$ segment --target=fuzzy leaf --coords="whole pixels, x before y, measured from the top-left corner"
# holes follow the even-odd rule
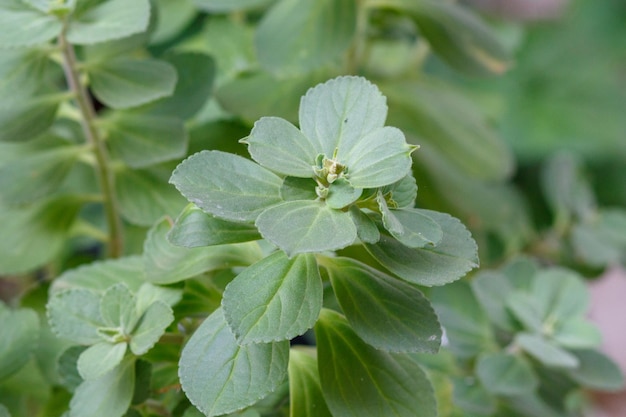
[[[290,349],[290,355],[288,373],[289,373],[290,413],[290,417],[332,417],[325,402],[321,389],[318,371],[318,366],[316,358],[304,351],[297,349]]]
[[[123,333],[127,334],[131,332],[136,323],[139,318],[136,309],[137,300],[125,284],[120,283],[108,288],[104,293],[100,301],[100,311],[102,319],[106,326],[111,327],[119,327]]]
[[[174,316],[171,308],[162,301],[156,301],[149,306],[140,319],[132,333],[129,345],[131,350],[134,354],[139,356],[150,350],[163,334],[165,330],[174,320]]]
[[[503,353],[487,353],[480,356],[476,366],[476,372],[478,377],[487,390],[494,394],[511,396],[518,395],[523,395],[531,393],[537,388],[539,381],[532,368],[528,362],[520,356]]]
[[[291,339],[312,328],[316,321],[322,306],[322,283],[315,259],[312,255],[302,254],[289,259],[283,252],[279,251],[250,266],[241,273],[226,287],[222,302],[225,317],[239,344],[262,343]]]
[[[107,342],[100,342],[91,346],[81,353],[77,362],[77,368],[80,375],[84,380],[92,380],[100,377],[110,371],[121,363],[128,345],[124,342],[114,344]]]
[[[374,221],[366,214],[354,205],[350,207],[349,212],[357,229],[357,236],[363,243],[374,244],[380,240],[380,233]]]
[[[382,216],[383,223],[385,227],[391,234],[396,239],[406,246],[413,248],[417,248],[437,246],[441,242],[443,235],[442,228],[435,221],[419,210],[406,208],[397,210],[390,210],[380,191],[377,200]]]
[[[100,297],[90,290],[82,289],[69,289],[53,295],[48,302],[47,308],[50,325],[53,331],[57,336],[74,342],[78,344],[83,344],[87,345],[97,343],[102,340],[97,331],[99,327],[105,326],[100,311]]]
[[[0,101],[0,141],[13,142],[23,142],[33,139],[42,134],[53,124],[59,104],[63,98],[61,94],[43,94],[23,98],[14,103],[13,100],[4,100]]]
[[[53,15],[49,15],[41,11],[31,7],[18,0],[2,0],[0,3],[0,27],[2,27],[2,31],[0,31],[0,48],[8,48],[30,46],[45,43],[56,37],[61,32],[62,26],[62,21]]]
[[[29,361],[32,353],[37,347],[39,336],[39,320],[37,315],[33,310],[25,309],[13,310],[7,307],[0,300],[0,322],[3,323],[0,327],[0,381],[17,371]]]

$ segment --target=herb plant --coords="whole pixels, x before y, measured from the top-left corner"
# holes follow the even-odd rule
[[[450,69],[469,76],[501,75],[510,67],[511,55],[493,31],[470,9],[452,2],[401,0],[276,0],[0,0],[0,222],[0,261],[0,416],[128,417],[277,416],[345,417],[574,416],[586,407],[585,389],[616,391],[624,385],[618,367],[598,350],[602,336],[586,316],[588,298],[584,275],[624,262],[626,215],[622,208],[603,208],[578,156],[565,152],[546,157],[540,181],[552,222],[534,225],[519,189],[510,181],[516,158]]]

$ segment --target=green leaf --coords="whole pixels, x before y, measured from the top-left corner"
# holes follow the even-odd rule
[[[484,271],[476,274],[470,282],[474,295],[479,302],[493,324],[502,329],[512,331],[516,328],[514,321],[506,309],[506,303],[509,295],[514,289],[503,274],[493,271]]]
[[[548,367],[565,368],[573,369],[579,367],[579,362],[578,358],[569,352],[557,346],[557,345],[540,335],[527,333],[518,333],[515,338],[515,342],[527,353],[543,364]]]
[[[313,178],[308,178],[286,177],[284,180],[280,191],[281,197],[284,201],[305,200],[314,200],[318,198],[316,190],[317,184]]]
[[[419,210],[407,208],[396,210],[389,210],[387,203],[381,193],[379,192],[378,200],[379,208],[382,214],[382,218],[384,226],[391,234],[395,238],[407,247],[414,248],[418,248],[436,246],[440,243],[443,237],[443,230],[436,222]]]
[[[280,188],[283,182],[279,177],[253,162],[242,157],[218,151],[203,151],[188,158],[179,165],[173,173],[170,181],[188,200],[204,210],[218,217],[235,221],[254,221],[264,209],[280,202]]]
[[[20,369],[31,359],[31,354],[36,350],[39,339],[39,320],[37,315],[33,310],[25,309],[13,310],[7,307],[0,300],[0,320],[3,324],[0,328],[0,380],[3,380]]]
[[[174,320],[174,316],[171,308],[162,301],[156,301],[149,306],[140,319],[132,333],[129,345],[132,352],[137,356],[142,355],[152,348],[163,334],[165,330]]]
[[[129,407],[132,399],[135,382],[135,359],[128,357],[112,370],[104,374],[98,378],[85,381],[77,388],[70,403],[69,417],[120,417],[124,415]]]
[[[480,356],[476,365],[476,373],[481,382],[487,390],[494,394],[507,396],[522,395],[533,392],[537,387],[539,382],[530,365],[526,360],[519,356],[500,352],[496,353],[488,353]]]
[[[368,344],[378,349],[393,352],[418,352],[437,353],[441,342],[442,331],[437,317],[429,302],[417,288],[401,280],[391,277],[357,261],[347,258],[326,258],[323,264],[328,270],[333,289],[342,310],[355,332]]]
[[[0,165],[0,201],[11,205],[28,203],[50,194],[58,189],[77,159],[83,148],[75,146],[63,146],[56,148],[33,153],[25,157]]]
[[[575,369],[567,370],[567,374],[577,382],[584,386],[593,390],[608,391],[618,391],[624,388],[624,376],[618,365],[607,356],[602,353],[595,350],[586,349],[584,350],[574,350],[572,352],[579,362],[579,366]]]
[[[584,262],[593,266],[602,267],[613,264],[626,263],[626,211],[619,209],[601,209],[595,216],[584,223],[575,225],[572,229],[571,234],[571,241],[577,256]]]
[[[80,45],[90,44],[128,37],[133,34],[145,31],[148,27],[150,15],[150,4],[148,0],[109,0],[104,2],[91,2],[86,9],[78,10],[70,21],[67,33],[67,38],[70,43]]]
[[[71,346],[61,353],[57,360],[57,369],[60,384],[69,391],[73,393],[78,386],[84,381],[78,372],[77,367],[77,362],[80,355],[88,347],[82,346]]]
[[[454,281],[460,278],[470,270],[478,266],[477,246],[471,235],[460,221],[446,214],[427,210],[417,210],[439,224],[443,232],[443,236],[440,243],[435,247],[415,248],[409,248],[398,241],[385,234],[381,236],[380,242],[374,245],[366,244],[367,251],[385,267],[398,276],[408,281],[421,285],[430,286],[443,285]]]
[[[325,402],[321,389],[318,371],[318,364],[315,357],[302,350],[296,349],[291,349],[290,354],[288,372],[289,376],[290,412],[290,417],[332,417]]]
[[[0,25],[3,29],[0,33],[0,48],[8,48],[30,46],[45,43],[56,37],[61,32],[62,26],[62,21],[53,15],[49,15],[29,6],[18,0],[2,0],[0,3]]]
[[[290,256],[300,253],[311,252],[318,252],[341,249],[353,243],[357,237],[356,228],[349,213],[333,209],[322,202],[316,201],[291,201],[268,208],[257,217],[256,225],[263,237],[276,245]]]
[[[116,113],[111,119],[105,121],[104,125],[108,133],[108,141],[110,145],[112,154],[119,157],[129,166],[133,168],[140,168],[182,157],[186,154],[188,138],[183,122],[178,118],[165,115],[156,115],[129,113]]]
[[[272,0],[194,0],[195,5],[202,10],[219,13],[241,10],[260,7],[270,2]]]
[[[328,189],[328,195],[325,199],[326,204],[330,207],[336,209],[342,209],[357,201],[364,191],[360,188],[354,188],[348,181],[343,178],[339,178],[330,185]]]
[[[289,259],[283,252],[279,251],[244,269],[225,289],[222,302],[225,317],[239,344],[262,343],[291,339],[304,333],[314,326],[322,306],[322,282],[314,255],[302,254]]]
[[[453,378],[453,398],[454,404],[458,406],[464,412],[459,415],[465,416],[465,414],[482,416],[491,415],[496,411],[497,404],[495,399],[475,378],[459,377]]]
[[[139,318],[136,310],[137,300],[125,284],[120,283],[112,286],[105,291],[100,301],[100,314],[105,325],[109,327],[118,327],[124,334],[128,334],[133,328]]]
[[[345,417],[378,417],[382,416],[405,417],[436,417],[436,403],[432,387],[424,372],[416,362],[408,356],[380,351],[366,344],[357,336],[344,318],[337,313],[324,309],[315,328],[318,346],[319,370],[321,385],[327,404],[333,415]]]
[[[114,344],[107,342],[100,342],[91,346],[81,353],[77,362],[77,368],[80,375],[84,380],[92,380],[100,377],[119,365],[123,359],[128,345],[124,342]]]
[[[543,332],[544,324],[544,317],[545,311],[542,310],[541,306],[536,298],[529,294],[519,290],[518,290],[511,293],[506,299],[506,310],[527,329],[534,332],[541,333]]]
[[[552,336],[553,338],[560,346],[571,349],[582,349],[599,347],[602,341],[602,334],[596,325],[583,318],[573,318],[557,325]]]
[[[63,99],[63,95],[56,93],[45,94],[24,98],[16,102],[3,99],[0,103],[0,142],[4,141],[9,142],[21,142],[33,139],[45,132],[54,122],[59,104]]]
[[[254,226],[249,224],[232,222],[220,219],[204,212],[193,204],[189,204],[181,213],[177,218],[173,226],[167,234],[168,241],[174,245],[190,248],[235,243],[246,242],[262,238]]]
[[[574,272],[565,269],[553,268],[540,271],[534,276],[531,289],[533,297],[537,303],[543,318],[547,320],[559,320],[564,321],[576,317],[585,316],[589,303],[589,294],[586,286],[582,278]]]
[[[59,292],[53,295],[48,302],[47,307],[47,312],[50,325],[54,333],[59,337],[81,344],[87,345],[97,343],[102,341],[101,337],[98,333],[98,328],[104,326],[104,323],[100,311],[100,296],[89,290],[76,288]]]
[[[297,0],[279,0],[264,16],[257,29],[255,41],[258,58],[262,67],[275,74],[284,75],[305,73],[318,68],[340,57],[349,46],[356,31],[357,9],[356,2],[351,0],[318,0],[314,2],[301,2]]]
[[[14,208],[0,208],[0,222],[3,226],[3,237],[0,241],[0,274],[15,274],[32,270],[43,265],[56,257],[62,249],[81,204],[78,200],[71,197],[66,197],[46,200],[26,207]]]
[[[380,239],[380,233],[374,221],[366,214],[354,205],[350,207],[349,212],[357,229],[357,236],[363,243],[376,244]]]
[[[11,417],[11,415],[8,410],[4,405],[0,404],[0,417]]]
[[[164,218],[151,228],[144,244],[144,263],[145,279],[150,282],[160,284],[167,284],[181,281],[208,271],[231,268],[237,266],[247,266],[252,264],[262,257],[257,243],[249,242],[237,244],[212,246],[208,247],[188,248],[172,245],[167,239],[167,235],[172,226],[169,219]]]
[[[111,108],[122,109],[138,106],[173,94],[177,80],[177,74],[175,68],[167,62],[151,59],[138,60],[125,58],[118,58],[106,61],[88,68],[93,93],[99,100]]]
[[[221,309],[218,309],[201,324],[187,343],[182,353],[179,366],[180,379],[183,390],[193,405],[209,417],[225,414],[241,409],[254,403],[280,386],[286,378],[289,355],[289,341],[266,344],[251,344],[242,346],[238,345],[227,324]]]
[[[189,24],[197,14],[197,9],[192,0],[180,0],[174,3],[169,0],[156,0],[153,12],[156,13],[156,27],[150,38],[150,44],[158,44],[171,39],[183,31]]]
[[[414,208],[418,187],[411,171],[405,177],[398,181],[382,188],[382,194],[386,197],[389,193],[389,198],[393,203],[395,207],[400,209],[405,208]]]

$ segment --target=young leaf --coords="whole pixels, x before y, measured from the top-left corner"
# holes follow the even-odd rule
[[[264,209],[280,202],[280,188],[282,184],[281,178],[253,162],[242,157],[218,151],[203,151],[188,158],[179,165],[173,173],[170,181],[188,200],[204,210],[218,217],[235,221],[254,221]]]
[[[208,271],[230,268],[237,266],[247,266],[252,264],[262,257],[257,242],[193,248],[188,248],[172,245],[167,239],[167,235],[171,228],[171,223],[167,218],[163,218],[151,228],[144,243],[144,268],[146,280],[153,283],[162,284],[167,284],[181,281]]]
[[[349,212],[357,229],[357,236],[363,243],[374,244],[380,240],[380,233],[376,224],[369,216],[354,205],[350,207]]]
[[[446,214],[427,210],[417,210],[439,224],[443,232],[443,236],[440,243],[436,247],[410,248],[387,235],[383,234],[376,245],[366,244],[367,251],[385,267],[398,276],[406,280],[420,285],[431,286],[443,285],[454,281],[460,278],[470,270],[478,266],[477,246],[471,235],[460,221]]]
[[[339,178],[329,185],[328,194],[325,201],[328,206],[334,209],[342,209],[350,205],[359,199],[363,192],[363,189],[359,188],[354,188],[348,181],[343,178]]]
[[[403,281],[389,276],[349,258],[327,258],[323,264],[328,270],[332,286],[341,308],[353,329],[365,342],[378,349],[393,352],[418,352],[437,353],[441,342],[441,328],[437,317],[429,302],[417,288]]]
[[[3,380],[24,366],[31,358],[31,354],[37,347],[39,336],[39,320],[37,314],[32,310],[26,309],[12,310],[4,305],[0,300],[0,322],[3,323],[0,327],[0,380]]]
[[[506,297],[506,310],[527,329],[533,332],[540,333],[543,331],[545,312],[542,307],[538,302],[538,300],[528,293],[518,290],[514,291]]]
[[[134,358],[128,357],[116,367],[98,378],[85,381],[77,388],[71,400],[70,405],[69,417],[101,417],[106,415],[108,417],[120,417],[124,415],[130,405],[132,399],[135,382],[135,362]]]
[[[341,249],[353,243],[357,237],[356,228],[349,213],[333,209],[322,202],[316,201],[291,201],[268,208],[259,215],[255,224],[264,238],[275,244],[290,256],[300,253],[311,252],[318,252]]]
[[[209,417],[225,414],[241,409],[254,403],[274,390],[283,383],[287,375],[289,348],[289,341],[260,344],[238,345],[224,318],[222,310],[218,309],[199,326],[184,348],[180,359],[179,372],[182,388],[193,405]]]
[[[97,343],[103,341],[97,331],[99,327],[105,326],[100,311],[100,297],[90,290],[82,289],[69,289],[55,294],[50,299],[47,305],[47,310],[49,322],[53,331],[58,337],[70,340],[78,344],[83,344],[87,345]]]
[[[382,216],[383,223],[385,227],[391,234],[395,238],[407,247],[413,248],[417,248],[437,246],[441,241],[443,237],[443,231],[439,224],[419,210],[407,208],[396,210],[390,210],[381,192],[380,191],[377,200]]]
[[[290,417],[332,417],[325,402],[321,389],[318,371],[318,364],[316,358],[304,351],[297,349],[291,349],[290,354],[288,372],[289,376],[290,410]]]
[[[114,344],[107,342],[100,342],[91,346],[81,353],[77,362],[77,368],[80,375],[84,380],[92,380],[100,377],[110,371],[121,363],[128,345],[124,342]]]
[[[170,64],[163,61],[147,59],[141,60],[122,58],[117,58],[89,67],[89,72],[91,87],[95,96],[109,107],[119,109],[134,107],[171,95],[174,91],[177,80],[176,70]]]
[[[575,369],[567,370],[567,374],[577,382],[584,386],[593,390],[608,391],[617,391],[623,389],[624,385],[624,376],[618,365],[607,356],[602,353],[595,350],[587,349],[583,350],[575,350],[571,352],[577,359],[580,365]]]
[[[139,318],[136,309],[137,300],[125,284],[119,283],[107,289],[102,296],[100,303],[100,313],[105,325],[109,327],[119,327],[124,334],[130,333]]]
[[[301,2],[297,0],[280,0],[264,16],[257,29],[255,42],[259,61],[262,66],[274,74],[284,75],[306,73],[318,68],[339,57],[349,46],[356,30],[357,9],[355,1],[333,0],[318,0],[314,2]]]
[[[173,226],[167,234],[168,241],[174,245],[190,248],[235,243],[246,242],[262,238],[254,226],[249,224],[232,222],[220,219],[204,212],[193,204],[189,204],[181,213],[177,218]]]
[[[547,367],[552,367],[574,369],[579,366],[579,362],[578,358],[569,352],[557,346],[557,345],[540,335],[527,333],[518,333],[515,338],[515,341],[524,351]]]
[[[3,0],[0,4],[0,27],[4,28],[0,32],[0,48],[8,48],[30,46],[45,43],[53,39],[61,32],[62,26],[62,21],[55,16],[47,14],[30,6],[19,0]]]
[[[602,341],[602,334],[596,325],[581,317],[570,319],[557,325],[552,336],[555,341],[561,346],[570,349],[589,349],[599,347]]]
[[[322,283],[315,259],[312,255],[302,254],[289,259],[281,250],[244,269],[225,289],[222,302],[225,317],[230,327],[240,344],[261,343],[291,339],[312,328],[316,321],[322,306]]]
[[[537,388],[539,381],[528,362],[523,357],[499,352],[497,353],[485,353],[480,356],[476,365],[476,374],[485,388],[493,394],[510,396],[527,394],[532,392]]]
[[[417,196],[417,192],[418,188],[414,177],[410,171],[404,178],[392,184],[383,187],[381,191],[383,196],[389,195],[390,200],[394,203],[396,208],[400,209],[405,208],[413,208],[415,204],[415,200]]]
[[[163,334],[165,330],[172,322],[174,318],[171,308],[162,301],[154,301],[143,314],[140,319],[132,333],[129,345],[132,352],[138,356],[143,354],[150,350]]]
[[[318,364],[323,393],[329,408],[333,415],[345,417],[378,417],[382,416],[397,417],[436,417],[436,403],[432,387],[424,372],[416,362],[408,356],[380,351],[366,344],[357,336],[344,318],[337,313],[326,309],[321,312],[320,319],[315,328],[318,346]]]
[[[92,44],[115,39],[120,39],[147,29],[150,16],[150,4],[148,0],[109,0],[102,2],[82,2],[89,6],[85,8],[78,8],[70,23],[67,34],[67,38],[70,43],[79,45]]]
[[[589,294],[586,286],[581,277],[572,271],[556,268],[539,271],[533,278],[531,291],[533,299],[538,303],[539,311],[544,314],[543,318],[546,319],[565,321],[572,318],[583,316],[587,311],[589,303]]]

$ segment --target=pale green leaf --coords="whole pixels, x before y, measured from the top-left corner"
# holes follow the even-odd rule
[[[180,0],[173,2],[170,0],[157,0],[155,3],[155,8],[152,13],[156,13],[156,27],[150,38],[150,44],[158,44],[168,40],[179,34],[193,19],[197,14],[197,10],[194,4],[193,0]]]
[[[79,357],[77,363],[77,368],[80,375],[84,380],[92,380],[100,377],[119,365],[122,361],[128,345],[124,342],[114,344],[107,342],[100,342],[91,346],[82,352]]]
[[[574,272],[565,269],[555,268],[539,271],[533,278],[531,290],[533,299],[536,301],[543,319],[548,320],[566,320],[586,314],[589,303],[589,295],[588,290],[581,276]]]
[[[578,368],[566,371],[568,375],[577,382],[586,387],[594,390],[607,391],[618,391],[624,389],[624,376],[618,365],[609,357],[599,351],[588,349],[590,350],[576,350],[572,351],[573,355],[577,358],[579,364]]]
[[[577,224],[572,228],[571,235],[571,241],[575,252],[578,258],[589,265],[600,267],[621,263],[626,264],[626,212],[622,209],[617,208],[613,209],[601,209],[590,219],[586,222]]]
[[[304,333],[314,326],[322,306],[322,282],[315,259],[312,255],[302,254],[289,259],[283,252],[279,251],[244,269],[226,288],[222,302],[225,317],[230,327],[240,344],[261,343],[291,339]]]
[[[38,95],[21,99],[16,102],[12,100],[4,100],[0,101],[0,142],[4,141],[9,142],[21,142],[33,139],[45,132],[54,122],[59,104],[64,97],[61,94],[48,94]]]
[[[356,240],[356,228],[349,213],[333,209],[322,202],[316,201],[292,201],[271,207],[262,212],[257,218],[256,225],[263,237],[276,245],[290,256],[300,253],[311,252],[320,252],[328,250],[338,250],[350,245]]]
[[[37,315],[34,310],[25,309],[13,310],[7,307],[0,300],[0,322],[3,323],[0,327],[0,381],[17,371],[31,359],[31,355],[37,347],[39,339],[39,320]]]
[[[318,371],[318,366],[316,358],[305,351],[297,349],[291,349],[290,354],[288,372],[289,376],[290,410],[290,417],[332,417],[325,402],[321,389]]]
[[[255,161],[269,169],[282,174],[290,176],[306,178],[312,177],[314,173],[313,169],[318,154],[323,152],[319,147],[319,143],[310,141],[299,129],[282,118],[274,117],[263,117],[256,122],[249,136],[244,140],[248,145],[248,150]]]
[[[244,223],[236,223],[220,219],[204,212],[193,204],[189,204],[176,219],[175,223],[167,234],[168,241],[174,245],[190,248],[205,246],[218,245],[251,241],[260,239],[261,237],[256,228],[252,225]]]
[[[120,283],[112,286],[105,291],[100,301],[100,313],[105,325],[109,327],[119,327],[124,334],[130,333],[139,318],[136,309],[137,299],[125,284]]]
[[[363,188],[355,188],[344,178],[339,178],[329,185],[328,194],[325,200],[326,204],[331,208],[336,209],[342,209],[357,201],[363,192]]]
[[[561,346],[570,349],[583,349],[596,348],[600,346],[602,341],[602,335],[598,327],[593,323],[581,317],[570,319],[556,325],[552,338]]]
[[[161,301],[171,307],[180,302],[183,296],[183,290],[179,288],[165,287],[151,284],[147,282],[142,284],[136,294],[136,310],[139,314],[143,314],[151,304],[157,301]]]
[[[441,241],[443,237],[443,232],[441,226],[420,210],[407,208],[396,210],[390,210],[388,207],[384,197],[379,193],[378,201],[382,216],[383,223],[385,227],[391,234],[395,238],[403,244],[411,248],[417,248],[437,246]]]
[[[436,247],[410,248],[387,235],[383,234],[379,242],[375,245],[367,244],[366,248],[375,259],[392,272],[405,280],[422,285],[431,286],[441,285],[452,282],[460,278],[472,269],[478,266],[477,246],[470,233],[460,221],[446,214],[427,210],[418,210],[439,224],[444,235]]]
[[[90,44],[124,38],[133,34],[145,31],[148,27],[150,15],[150,4],[148,0],[110,0],[103,2],[91,2],[87,8],[77,9],[77,13],[70,21],[67,33],[67,38],[70,43],[81,45]]]
[[[157,115],[126,113],[118,113],[106,122],[105,127],[108,133],[108,141],[113,155],[119,157],[129,166],[133,168],[140,168],[182,157],[186,154],[188,138],[183,122],[178,118],[165,115]]]
[[[139,356],[150,350],[163,334],[165,330],[174,320],[174,316],[171,308],[162,301],[154,301],[146,310],[133,330],[130,341],[130,349],[134,354]]]
[[[219,13],[222,12],[227,12],[252,8],[257,8],[271,2],[273,0],[194,0],[195,5],[202,10]]]
[[[534,332],[540,333],[543,331],[545,312],[536,298],[529,294],[519,290],[513,292],[506,297],[506,312],[510,313],[518,321],[527,329]]]
[[[60,66],[52,61],[44,45],[40,47],[8,49],[2,51],[2,60],[0,60],[0,92],[3,102],[18,103],[25,98],[38,96],[43,93],[56,91],[58,87],[55,82],[62,73]]]
[[[175,68],[167,62],[151,59],[138,60],[125,58],[116,58],[88,68],[91,85],[94,95],[102,102],[111,108],[122,109],[138,106],[173,94],[177,80],[177,74]]]
[[[497,403],[495,397],[491,394],[474,378],[458,377],[453,377],[453,402],[463,411],[459,416],[465,416],[465,414],[483,416],[491,415],[496,412]]]
[[[179,372],[182,388],[193,405],[209,417],[221,415],[241,409],[254,403],[280,386],[286,378],[289,355],[289,341],[266,344],[254,344],[239,346],[229,329],[221,309],[218,309],[199,326],[184,348],[180,359]]]
[[[523,357],[501,352],[495,353],[486,353],[480,356],[476,365],[476,374],[485,388],[493,394],[510,396],[527,394],[532,392],[537,388],[539,381],[531,366]]]
[[[414,208],[418,188],[415,179],[410,171],[404,178],[390,185],[383,187],[381,191],[384,196],[389,195],[389,199],[392,201],[396,208]]]
[[[273,73],[280,75],[306,73],[318,68],[340,57],[349,46],[356,31],[357,9],[356,2],[352,0],[322,0],[302,2],[298,0],[279,0],[264,16],[257,29],[255,41],[258,58],[261,66]]]
[[[349,212],[357,229],[357,236],[363,243],[376,244],[380,239],[380,233],[374,221],[369,216],[354,205],[350,207]]]
[[[49,300],[47,306],[47,312],[50,325],[53,331],[58,337],[66,339],[79,344],[87,345],[97,343],[102,341],[101,337],[98,333],[98,328],[104,326],[104,323],[100,311],[100,296],[90,290],[75,288],[56,293]]]
[[[315,329],[318,346],[319,372],[324,397],[333,415],[345,417],[433,417],[437,415],[435,398],[431,384],[418,363],[406,355],[389,353],[378,350],[366,344],[357,336],[344,318],[331,310],[323,310]]]
[[[284,201],[305,200],[314,200],[318,198],[316,190],[317,184],[313,178],[308,178],[286,177],[283,182],[280,192],[281,197]]]
[[[391,277],[357,261],[347,258],[327,258],[323,264],[328,270],[334,292],[343,312],[354,330],[365,342],[378,349],[394,352],[419,352],[436,353],[440,347],[442,333],[437,316],[429,302],[417,288],[401,280]]]
[[[150,282],[160,284],[167,284],[177,282],[200,274],[204,272],[241,266],[251,265],[262,257],[260,250],[256,242],[193,248],[189,248],[172,245],[166,238],[172,226],[169,219],[164,218],[150,229],[144,244],[144,263],[145,279]]]
[[[204,210],[218,217],[235,221],[254,221],[264,209],[280,202],[280,188],[283,182],[278,176],[253,162],[242,157],[218,151],[203,151],[188,158],[179,165],[173,173],[170,181],[188,200]]]
[[[556,344],[537,334],[523,333],[518,333],[515,338],[515,341],[524,351],[547,367],[552,367],[570,369],[576,369],[579,365],[579,359],[571,353],[557,346]]]
[[[470,283],[475,296],[489,317],[492,323],[501,328],[510,331],[516,330],[516,326],[511,316],[507,311],[506,303],[509,296],[514,289],[505,275],[494,271],[482,271],[474,276]]]
[[[133,395],[135,380],[135,360],[129,357],[116,367],[98,378],[85,381],[77,388],[71,400],[70,405],[69,417],[122,417],[130,406]]]
[[[0,3],[0,27],[2,27],[2,31],[0,31],[0,48],[7,48],[29,46],[45,43],[53,39],[61,32],[62,26],[62,21],[55,16],[47,14],[30,6],[19,0],[2,0]]]

